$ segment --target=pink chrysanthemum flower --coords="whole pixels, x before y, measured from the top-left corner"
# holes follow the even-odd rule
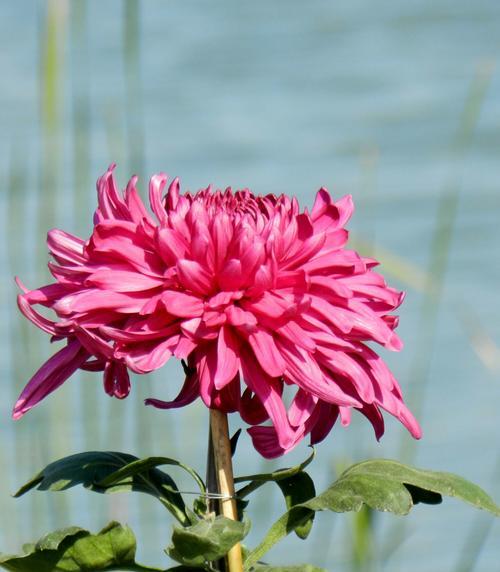
[[[168,178],[163,174],[153,176],[148,187],[152,217],[135,191],[136,177],[132,178],[123,194],[117,189],[111,167],[97,183],[98,203],[92,235],[87,242],[57,229],[48,233],[48,245],[54,261],[48,264],[56,282],[19,295],[19,307],[24,315],[56,340],[66,339],[67,345],[47,361],[28,383],[14,407],[13,418],[18,418],[62,384],[77,369],[104,371],[104,390],[109,394],[123,399],[130,392],[129,369],[142,375],[162,367],[172,355],[187,362],[186,380],[177,398],[169,402],[149,398],[146,403],[165,409],[185,406],[200,396],[208,407],[238,413],[247,424],[256,450],[269,459],[285,453],[309,433],[312,444],[324,439],[338,418],[348,426],[352,409],[357,409],[371,421],[378,439],[385,432],[381,408],[398,418],[416,439],[421,436],[420,427],[403,401],[399,385],[380,357],[366,343],[376,342],[396,352],[403,346],[394,331],[398,319],[390,313],[401,304],[404,295],[387,286],[383,278],[371,269],[378,263],[345,248],[348,234],[344,227],[353,211],[351,196],[334,203],[326,189],[318,191],[312,211],[300,212],[298,202],[285,195],[255,196],[248,191],[214,191],[210,188],[181,196],[176,178],[162,196]],[[32,308],[38,304],[51,308],[58,317],[53,322]]]

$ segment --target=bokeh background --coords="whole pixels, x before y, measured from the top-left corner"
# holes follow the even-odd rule
[[[169,564],[161,549],[167,544],[172,522],[153,499],[130,495],[99,496],[83,490],[66,493],[32,493],[17,501],[9,495],[49,461],[85,449],[123,450],[143,456],[154,454],[176,456],[204,472],[207,412],[199,403],[177,413],[156,411],[142,406],[144,397],[172,398],[182,381],[179,366],[170,363],[155,377],[136,379],[131,396],[122,403],[103,394],[100,375],[78,375],[19,422],[10,420],[10,408],[29,377],[53,351],[46,336],[21,319],[15,304],[14,274],[32,288],[47,280],[45,232],[54,225],[88,237],[95,200],[94,181],[114,161],[121,184],[137,172],[144,192],[148,175],[161,170],[180,176],[184,188],[195,190],[209,184],[296,195],[303,206],[312,204],[315,191],[324,184],[337,196],[353,193],[357,209],[351,228],[353,242],[364,254],[378,257],[391,283],[408,291],[401,313],[400,333],[407,344],[402,354],[385,356],[400,381],[408,402],[423,424],[424,438],[415,445],[397,422],[388,419],[386,435],[378,445],[366,420],[356,417],[348,429],[337,427],[320,447],[312,471],[319,487],[326,486],[345,464],[372,456],[397,458],[423,467],[457,472],[480,484],[499,501],[500,367],[500,87],[500,3],[493,0],[350,1],[196,2],[189,0],[31,1],[1,2],[0,45],[1,363],[0,438],[0,551],[14,551],[52,529],[73,524],[97,530],[113,517],[131,524],[138,535],[140,561]],[[272,564],[308,562],[336,571],[491,571],[500,569],[500,525],[491,518],[449,499],[440,507],[417,507],[408,519],[362,513],[356,516],[321,514],[307,542],[290,537],[268,555]],[[284,507],[271,484],[255,500],[249,544],[254,546]],[[305,443],[277,463],[264,462],[251,449],[248,436],[241,437],[236,461],[239,474],[294,464],[307,456]]]

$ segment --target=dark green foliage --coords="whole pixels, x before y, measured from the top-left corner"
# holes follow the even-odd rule
[[[181,495],[173,479],[167,474],[157,469],[156,466],[164,464],[176,465],[187,471],[196,481],[204,492],[204,484],[200,477],[191,469],[172,459],[161,457],[154,457],[141,460],[134,456],[126,453],[116,452],[91,451],[66,457],[50,464],[19,489],[15,496],[19,497],[35,487],[39,490],[62,491],[78,485],[99,493],[106,493],[134,491],[146,493],[158,498],[177,520],[182,524],[186,526],[190,524],[191,520]]]

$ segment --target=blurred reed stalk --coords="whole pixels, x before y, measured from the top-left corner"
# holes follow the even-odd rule
[[[143,119],[141,101],[140,63],[140,6],[138,0],[124,0],[123,36],[125,81],[125,112],[127,131],[126,139],[128,150],[128,170],[130,174],[135,173],[140,177],[140,181],[145,184],[143,177]],[[135,409],[136,429],[134,433],[136,441],[136,447],[138,451],[143,450],[145,444],[151,445],[153,441],[149,421],[144,415],[144,404],[138,399],[133,402],[137,405]],[[150,376],[146,376],[141,385],[151,388]]]
[[[455,572],[472,572],[477,564],[481,551],[487,539],[495,519],[487,514],[478,514],[474,519],[472,526],[470,528],[470,532],[461,550],[458,558],[456,567],[454,568]],[[494,470],[492,481],[498,483],[500,480],[500,453],[497,457],[496,466]]]
[[[5,207],[4,212],[5,218],[2,222],[3,238],[2,244],[6,246],[7,274],[11,278],[19,269],[19,261],[26,261],[24,242],[14,239],[18,230],[22,226],[25,213],[24,206],[26,182],[18,149],[11,151],[9,162],[9,171],[6,182],[2,187],[5,191]],[[7,299],[5,303],[8,313],[6,322],[7,360],[9,360],[6,392],[5,399],[10,404],[14,403],[28,373],[26,363],[31,355],[28,350],[26,322],[20,320],[14,302],[17,288],[12,279],[5,282],[5,292]],[[21,479],[21,468],[24,462],[21,448],[18,444],[19,435],[15,430],[15,426],[10,418],[6,422],[6,429],[7,433],[5,453],[0,459],[0,469],[4,475],[10,474],[9,486],[11,491],[15,491]],[[19,524],[18,512],[13,511],[11,520],[4,533],[9,535],[8,544],[14,539],[19,538],[21,532]],[[5,514],[10,508],[9,504],[4,507],[2,502],[1,512]]]
[[[72,117],[73,180],[73,202],[76,234],[84,234],[88,227],[81,222],[88,219],[91,207],[90,198],[95,199],[95,182],[91,180],[90,173],[91,168],[90,149],[90,126],[91,120],[89,86],[90,82],[88,55],[89,48],[88,37],[88,7],[86,2],[82,1],[70,3],[71,55]]]
[[[442,297],[460,198],[460,173],[454,170],[439,197],[434,230],[430,245],[429,263],[426,275],[428,280],[422,302],[419,323],[417,327],[418,335],[414,357],[410,370],[407,392],[407,400],[417,418],[421,418],[436,337],[437,320]],[[490,82],[493,69],[489,66],[480,66],[471,84],[456,134],[451,144],[451,157],[454,165],[463,165],[472,144],[475,129]],[[398,458],[405,462],[411,462],[415,454],[416,441],[405,439],[402,443]]]
[[[73,226],[78,236],[87,236],[91,211],[90,196],[94,201],[95,193],[95,183],[92,183],[90,175],[90,102],[88,86],[90,82],[88,60],[88,47],[87,2],[71,2],[70,11],[72,120],[73,183],[71,189],[73,204]],[[86,450],[99,448],[102,434],[102,417],[94,414],[98,410],[102,391],[94,373],[79,372],[78,381],[79,394],[78,399],[82,412],[83,425],[80,432],[83,438],[82,448]],[[89,419],[94,420],[90,424]]]
[[[361,204],[359,208],[364,218],[362,222],[363,238],[350,236],[350,244],[364,255],[373,258],[378,250],[376,243],[376,205],[375,192],[376,194],[379,150],[374,144],[363,146],[360,151],[360,171],[359,194]],[[375,512],[364,506],[362,510],[349,516],[350,527],[347,534],[346,544],[350,550],[349,568],[354,572],[368,572],[371,568],[374,558],[374,536]],[[323,566],[328,566],[335,554],[334,529],[329,527],[323,527],[324,533],[317,533],[315,540],[311,545],[311,560],[321,553],[324,553]],[[353,459],[364,458],[368,456],[372,446],[359,438],[359,434],[355,427],[351,427],[351,431],[346,436]],[[352,464],[352,460],[336,463],[336,474],[340,474],[346,468]],[[395,270],[393,274],[404,274],[401,270],[400,259],[393,266]],[[387,269],[384,259],[384,269]]]
[[[422,421],[423,411],[436,337],[438,318],[440,309],[460,198],[460,173],[456,170],[451,173],[438,199],[435,225],[430,245],[429,260],[426,276],[427,282],[424,292],[417,329],[417,341],[413,360],[410,366],[409,381],[406,391],[406,399],[416,417]],[[493,70],[491,66],[480,65],[471,83],[456,133],[451,144],[450,154],[453,165],[464,165],[472,143],[475,130],[491,79]],[[399,547],[404,540],[406,530],[405,523],[399,523],[390,527],[387,535],[388,539],[382,551],[384,564]],[[412,463],[416,452],[416,442],[403,436],[397,458],[403,463]]]
[[[54,226],[59,208],[60,194],[60,177],[63,153],[62,136],[62,123],[64,103],[64,87],[63,82],[66,42],[66,27],[68,8],[66,0],[48,0],[45,9],[45,27],[40,39],[41,43],[39,68],[40,86],[41,161],[40,166],[40,194],[37,198],[37,209],[38,219],[36,239],[39,246],[37,259],[38,280],[44,280],[46,273],[42,271],[47,261],[47,251],[44,238],[48,229]],[[39,416],[45,416],[48,438],[41,440],[39,449],[42,462],[63,456],[67,450],[66,432],[60,430],[61,426],[66,426],[71,408],[64,405],[62,400],[48,405],[48,414],[39,412]],[[47,495],[50,510],[46,511],[50,522],[50,527],[56,527],[61,520],[67,520],[69,510],[67,497],[63,496]]]
[[[140,70],[140,5],[139,0],[125,0],[125,13],[123,35],[125,66],[126,103],[127,138],[129,170],[136,174],[142,179],[144,175],[144,142],[143,125],[142,86]]]

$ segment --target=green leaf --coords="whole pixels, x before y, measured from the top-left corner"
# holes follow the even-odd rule
[[[280,488],[284,495],[287,508],[289,509],[296,504],[306,501],[315,496],[315,490],[313,481],[303,470],[311,463],[315,456],[315,449],[312,447],[312,452],[308,458],[300,464],[290,468],[280,469],[270,473],[262,473],[239,477],[235,478],[235,482],[251,481],[249,484],[237,491],[236,496],[239,503],[243,503],[244,498],[264,484],[268,482],[275,482]],[[310,518],[305,522],[298,525],[295,531],[299,538],[305,539],[308,535],[311,529],[314,517],[314,512],[310,511]]]
[[[458,476],[448,473],[421,470],[390,460],[379,459],[367,461],[354,465],[342,473],[339,479],[324,492],[306,502],[296,505],[274,523],[259,546],[248,554],[245,566],[252,566],[275,544],[285,536],[309,519],[311,510],[315,511],[330,510],[336,512],[359,511],[363,505],[376,510],[390,512],[399,515],[408,514],[415,502],[428,502],[433,505],[444,495],[456,498],[500,517],[500,508],[494,502],[481,488]]]
[[[287,478],[296,474],[304,469],[311,463],[314,458],[316,453],[314,447],[312,447],[312,451],[308,458],[300,464],[290,468],[279,469],[270,473],[262,473],[243,476],[235,477],[234,482],[236,483],[250,481],[263,481],[261,482],[277,481],[281,479]]]
[[[202,494],[206,493],[206,488],[203,480],[195,470],[188,466],[174,459],[166,457],[151,457],[134,461],[126,465],[104,478],[97,484],[107,487],[114,485],[124,480],[125,478],[146,473],[156,467],[164,465],[178,466],[184,470],[194,479]]]
[[[305,471],[301,471],[293,476],[278,480],[276,483],[280,488],[284,496],[287,508],[290,509],[296,505],[300,504],[309,500],[314,497],[316,493],[314,483],[311,477]],[[295,533],[299,538],[303,539],[307,538],[312,528],[315,512],[310,510],[310,518],[303,523],[298,525],[295,529]]]
[[[308,564],[292,566],[279,566],[257,565],[251,568],[249,572],[328,572],[324,569]]]
[[[475,507],[492,513],[500,517],[500,507],[493,501],[489,495],[478,486],[459,476],[451,473],[423,470],[394,461],[385,459],[380,459],[361,462],[352,466],[343,473],[338,481],[361,480],[365,486],[371,488],[373,493],[372,500],[374,509],[393,512],[397,514],[407,514],[411,509],[413,505],[418,503],[437,504],[440,500],[441,495],[457,498]],[[397,503],[392,505],[387,493],[397,490],[406,492],[410,497],[409,501],[402,506]],[[384,502],[377,498],[376,490],[380,490],[385,485],[387,489],[384,498]],[[401,513],[395,510],[398,506],[402,508]],[[375,506],[380,503],[382,507]],[[405,501],[409,500],[406,496]]]
[[[159,569],[142,566],[135,562],[136,542],[134,535],[131,529],[116,522],[111,522],[97,534],[93,535],[88,531],[75,526],[53,532],[45,536],[35,544],[26,545],[23,555],[14,556],[0,555],[0,567],[15,572],[72,572],[84,572],[106,570],[122,570],[144,572],[155,571],[159,572]]]
[[[135,456],[121,452],[103,451],[90,451],[69,456],[58,460],[48,465],[17,491],[15,497],[21,496],[32,489],[56,491],[64,490],[80,485],[97,493],[108,493],[134,491],[146,493],[159,499],[162,503],[180,523],[187,527],[191,522],[185,504],[173,479],[167,474],[149,465],[149,459],[140,460]],[[189,469],[174,461],[183,468]],[[133,467],[129,471],[126,467]]]
[[[231,520],[223,516],[211,516],[199,521],[195,525],[185,528],[174,527],[172,538],[172,544],[165,550],[170,557],[184,565],[201,568],[205,567],[207,562],[218,560],[227,554],[230,548],[245,537],[249,529],[249,523]]]
[[[231,438],[230,440],[231,456],[233,457],[235,454],[240,435],[241,435],[243,429],[239,428]]]
[[[270,473],[262,473],[236,477],[233,482],[237,483],[251,481],[250,483],[235,493],[238,498],[243,498],[267,482],[276,482],[293,476],[302,471],[311,463],[315,456],[315,450],[313,446],[310,456],[300,464],[293,467],[280,469]]]
[[[168,569],[166,572],[199,572],[200,568],[196,567],[197,568],[187,566],[179,565],[181,566],[176,566]]]

